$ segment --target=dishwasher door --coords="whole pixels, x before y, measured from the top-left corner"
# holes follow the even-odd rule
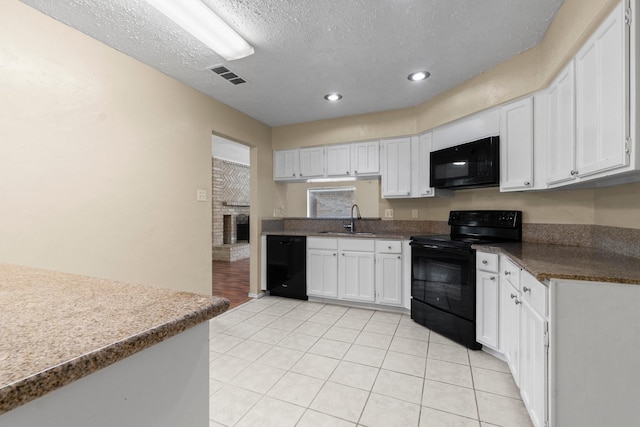
[[[267,235],[267,289],[271,295],[307,300],[306,285],[306,236],[293,236]]]

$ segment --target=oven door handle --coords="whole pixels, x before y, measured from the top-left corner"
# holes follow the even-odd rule
[[[468,254],[474,252],[474,249],[468,248],[455,248],[436,245],[418,242],[411,241],[409,246],[419,249],[432,250],[447,253],[463,254],[464,253]]]

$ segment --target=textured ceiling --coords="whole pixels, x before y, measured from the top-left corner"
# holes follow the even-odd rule
[[[267,124],[273,126],[416,106],[540,42],[563,0],[202,0],[255,47],[255,55],[227,62],[165,17],[143,0],[20,0],[25,3],[197,89]],[[233,85],[208,70],[212,65],[223,64],[246,80],[245,84]],[[406,77],[411,71],[427,69],[432,76],[424,82],[409,82]],[[339,103],[328,103],[322,96],[335,91],[345,96]]]

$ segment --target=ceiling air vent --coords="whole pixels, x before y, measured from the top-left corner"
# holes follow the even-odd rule
[[[211,72],[212,71],[225,79],[231,83],[235,85],[246,83],[246,80],[245,80],[224,66],[219,65],[211,68]]]

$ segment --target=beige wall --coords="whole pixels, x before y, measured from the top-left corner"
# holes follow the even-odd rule
[[[270,131],[268,127],[58,22],[15,0],[0,0],[0,130],[0,261],[207,294],[211,294],[211,203],[195,202],[196,188],[211,191],[211,132],[215,131],[253,146],[252,159],[257,159],[255,177],[252,171],[252,194],[264,193],[264,200],[272,189]],[[256,239],[260,229],[253,227]]]
[[[277,127],[272,130],[272,145],[277,149],[371,139],[413,134],[425,131],[465,116],[531,93],[546,87],[616,4],[619,0],[565,0],[544,38],[539,45],[477,76],[428,102],[414,108],[322,121]],[[371,186],[358,189],[358,198],[370,200],[377,197],[379,217],[388,208],[394,209],[394,219],[412,219],[412,210],[418,209],[419,219],[445,220],[450,209],[488,209],[493,208],[520,209],[525,212],[524,222],[595,224],[640,228],[640,197],[638,184],[593,190],[566,190],[520,193],[501,193],[496,189],[469,190],[457,191],[454,197],[429,199],[379,199],[380,189]],[[305,201],[303,184],[284,184],[292,190],[286,190],[286,215],[298,216]]]

